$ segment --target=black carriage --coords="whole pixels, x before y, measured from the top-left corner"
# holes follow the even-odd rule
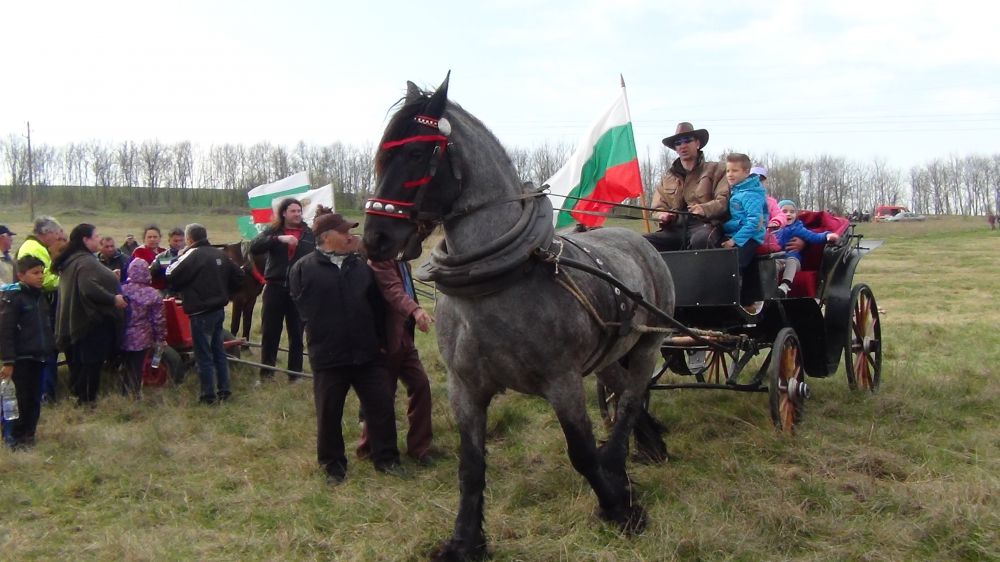
[[[758,256],[745,278],[741,278],[735,249],[691,250],[661,254],[672,272],[676,297],[675,319],[688,328],[666,333],[661,348],[663,364],[651,377],[648,390],[691,389],[713,389],[768,393],[772,420],[779,429],[791,432],[799,420],[810,392],[806,377],[826,377],[837,373],[843,356],[850,388],[874,392],[880,384],[882,350],[879,312],[872,290],[865,284],[853,284],[854,273],[862,256],[867,252],[849,220],[826,213],[803,211],[799,217],[810,230],[838,232],[842,237],[837,244],[807,247],[802,253],[802,267],[787,298],[777,291],[779,253]],[[598,402],[606,422],[614,421],[615,396],[598,383]],[[746,369],[753,358],[764,351],[767,355],[757,368]]]

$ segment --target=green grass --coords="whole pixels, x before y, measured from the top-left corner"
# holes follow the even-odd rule
[[[764,395],[711,392],[654,393],[650,409],[669,426],[668,445],[675,459],[657,467],[632,463],[630,469],[651,524],[643,535],[626,539],[596,518],[594,495],[569,464],[558,422],[544,401],[511,393],[497,397],[490,412],[486,528],[495,560],[997,560],[1000,556],[1000,443],[996,367],[999,363],[1000,236],[978,221],[949,218],[917,224],[861,225],[865,237],[886,243],[863,259],[855,281],[871,284],[882,311],[885,358],[881,391],[872,396],[850,392],[843,373],[810,381],[814,394],[795,438],[773,432]],[[310,385],[276,382],[255,388],[256,372],[239,367],[234,372],[235,402],[215,408],[199,407],[194,374],[179,388],[146,389],[144,401],[135,404],[108,392],[94,410],[74,408],[68,401],[43,408],[38,447],[26,453],[0,452],[0,558],[7,560],[419,560],[450,532],[457,503],[457,431],[447,403],[444,375],[432,335],[417,338],[433,382],[435,444],[449,455],[430,469],[412,465],[405,481],[378,474],[366,463],[352,462],[344,485],[329,488],[315,466],[315,422]],[[69,227],[85,219],[116,235],[138,231],[144,217],[52,211]],[[164,226],[200,220],[216,242],[236,240],[233,216],[149,216]],[[349,444],[357,438],[356,400],[350,398],[343,428]],[[588,379],[590,414],[597,420],[592,379]],[[396,409],[401,429],[406,428],[402,396]],[[22,235],[26,223],[4,217]]]

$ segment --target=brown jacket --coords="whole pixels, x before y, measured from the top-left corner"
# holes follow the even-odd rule
[[[400,352],[408,351],[414,348],[414,324],[412,320],[413,314],[421,306],[406,292],[403,282],[402,274],[399,268],[402,263],[392,260],[377,262],[369,261],[370,266],[374,273],[376,281],[387,304],[386,317],[387,354],[391,357]]]
[[[672,166],[663,177],[654,194],[652,208],[658,211],[685,210],[691,205],[701,204],[708,219],[719,224],[727,216],[730,193],[730,188],[725,177],[725,165],[718,162],[706,162],[703,155],[699,154],[699,164],[689,172],[683,169],[679,158],[675,160]]]

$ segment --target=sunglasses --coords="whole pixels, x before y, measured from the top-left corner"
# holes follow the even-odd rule
[[[677,139],[672,142],[673,146],[676,147],[680,146],[680,145],[692,142],[697,139],[692,136],[686,136]]]

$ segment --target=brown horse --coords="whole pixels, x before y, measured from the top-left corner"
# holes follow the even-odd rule
[[[222,246],[223,252],[235,263],[243,269],[245,276],[243,284],[230,298],[233,306],[230,331],[234,336],[238,336],[241,323],[243,328],[242,339],[249,340],[253,312],[258,296],[262,293],[264,281],[263,274],[267,255],[251,256],[249,252],[249,241],[242,241]]]

